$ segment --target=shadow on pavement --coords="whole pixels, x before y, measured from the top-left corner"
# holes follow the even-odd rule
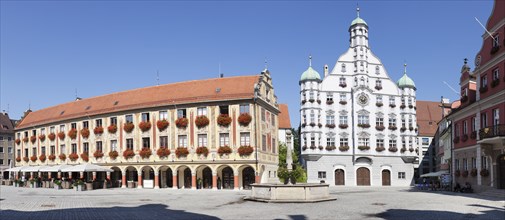
[[[52,219],[56,220],[63,219],[119,219],[123,220],[136,219],[144,219],[142,220],[154,219],[158,220],[163,219],[208,219],[212,220],[220,218],[207,215],[187,212],[183,210],[174,210],[168,209],[168,206],[163,204],[147,204],[135,207],[121,207],[99,208],[81,208],[59,209],[39,211],[28,211],[6,210],[2,210],[0,214],[1,219],[15,219],[19,220],[30,219]]]
[[[307,220],[308,218],[304,215],[289,215],[288,218],[289,216],[289,220]],[[285,220],[283,219],[273,219],[276,220]]]
[[[505,199],[498,196],[485,196],[478,193],[466,193],[447,191],[443,191],[421,190],[413,187],[411,188],[406,190],[402,190],[402,191],[407,192],[418,192],[427,193],[440,194],[452,196],[458,196],[471,198],[482,199],[492,201],[504,201]]]
[[[432,210],[428,211],[422,210],[391,209],[382,212],[377,214],[365,214],[364,217],[367,218],[382,218],[388,220],[402,220],[407,219],[411,220],[442,219],[503,219],[505,216],[505,212],[501,209],[488,210],[480,212],[479,214],[468,213],[464,213],[445,211],[440,211]]]

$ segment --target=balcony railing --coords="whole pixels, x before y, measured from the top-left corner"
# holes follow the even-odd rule
[[[499,136],[505,136],[505,124],[501,124],[493,126],[492,126],[481,129],[480,128],[479,134],[480,140],[482,140],[487,138],[491,138]]]

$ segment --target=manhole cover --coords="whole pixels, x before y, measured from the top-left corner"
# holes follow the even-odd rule
[[[56,206],[53,204],[45,204],[41,205],[41,207],[53,208]]]
[[[384,203],[372,203],[372,205],[381,206],[387,205]]]

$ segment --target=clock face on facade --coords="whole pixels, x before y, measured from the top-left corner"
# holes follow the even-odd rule
[[[368,102],[368,98],[365,94],[361,94],[358,98],[358,100],[359,104],[364,105],[366,105]]]

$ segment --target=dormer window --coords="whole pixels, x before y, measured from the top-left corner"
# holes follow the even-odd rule
[[[493,35],[494,39],[492,44],[493,48],[495,47],[499,47],[500,46],[499,43],[499,35],[495,35],[494,37]]]

